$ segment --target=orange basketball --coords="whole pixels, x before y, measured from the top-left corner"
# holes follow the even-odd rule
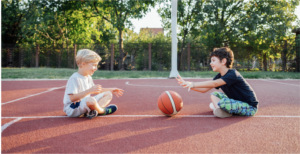
[[[173,91],[165,91],[159,96],[158,101],[158,106],[161,111],[167,116],[172,116],[177,114],[182,108],[183,104],[181,96],[177,93]]]

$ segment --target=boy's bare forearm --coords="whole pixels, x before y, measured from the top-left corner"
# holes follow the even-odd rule
[[[218,79],[219,80],[208,81],[200,82],[196,82],[192,83],[194,84],[194,88],[213,88],[221,86],[226,84],[222,79]]]
[[[212,89],[213,88],[191,88],[191,90],[199,92],[204,93]]]
[[[89,90],[88,90],[75,94],[69,94],[69,95],[71,102],[77,101],[82,99],[88,95],[90,94]]]
[[[115,88],[102,88],[102,92],[111,91]]]
[[[195,88],[214,88],[215,84],[211,81],[205,81],[203,82],[195,82],[193,83]]]

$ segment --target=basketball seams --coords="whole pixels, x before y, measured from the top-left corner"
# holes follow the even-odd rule
[[[170,94],[173,99],[175,106],[177,112],[181,110],[182,106],[182,100],[181,96],[177,94],[177,93],[173,91],[169,91]],[[181,103],[178,103],[179,102]]]
[[[164,105],[163,100],[162,102],[162,98],[159,99],[161,99],[161,103],[166,110],[167,111],[171,114],[170,111],[168,111]]]
[[[182,100],[180,96],[180,95],[173,91],[164,91],[159,97],[158,102],[158,106],[161,111],[167,116],[172,116],[178,114],[182,107]]]
[[[176,106],[172,97],[169,91],[165,91],[168,96],[171,103],[172,104],[173,112],[172,114],[177,114],[178,113],[176,107]]]

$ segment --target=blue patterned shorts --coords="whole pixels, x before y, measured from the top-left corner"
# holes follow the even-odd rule
[[[213,95],[221,99],[218,103],[218,106],[223,110],[228,112],[229,113],[245,116],[252,116],[256,114],[257,112],[257,108],[253,107],[247,103],[241,101],[230,99],[223,93],[221,92],[214,92],[210,94]]]

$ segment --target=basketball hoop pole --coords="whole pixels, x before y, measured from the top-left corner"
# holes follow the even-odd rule
[[[171,70],[169,78],[176,78],[179,73],[177,69],[177,0],[172,0],[171,3],[171,9],[172,7],[171,16],[171,22],[172,38],[172,57],[171,61],[172,65],[171,66]]]

